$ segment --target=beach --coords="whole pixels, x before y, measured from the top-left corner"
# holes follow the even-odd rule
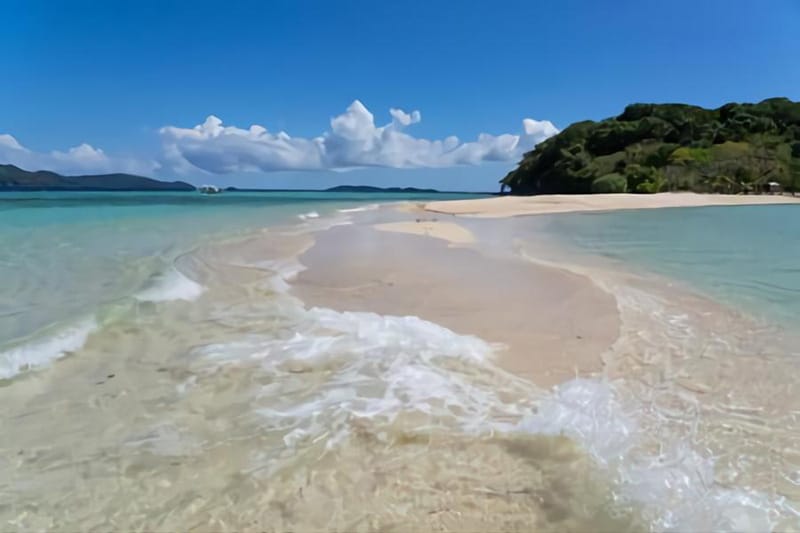
[[[371,227],[358,225],[337,227],[318,236],[314,246],[299,258],[306,267],[292,284],[293,291],[305,304],[347,311],[368,311],[385,315],[416,316],[443,326],[457,333],[476,336],[497,346],[498,360],[505,369],[543,386],[551,386],[581,375],[589,375],[602,369],[600,356],[617,339],[619,320],[614,300],[585,277],[555,268],[531,264],[518,259],[490,257],[460,245],[467,230],[452,222],[411,222],[382,223]]]
[[[624,251],[623,236],[638,246],[649,241],[637,235],[652,213],[654,231],[679,221],[712,228],[724,209],[628,211],[636,223],[599,213],[523,216],[519,204],[500,215],[494,204],[544,202],[540,199],[496,198],[434,202],[434,198],[345,198],[336,195],[319,199],[228,197],[231,205],[180,207],[181,227],[224,222],[230,229],[219,238],[164,232],[155,273],[150,260],[131,260],[128,217],[115,230],[104,209],[94,231],[104,248],[76,257],[73,270],[101,277],[93,255],[126,257],[120,271],[135,291],[94,308],[88,327],[66,321],[25,336],[0,352],[4,373],[0,426],[10,437],[0,449],[0,519],[17,528],[365,531],[503,531],[792,530],[797,514],[797,401],[792,332],[684,280],[658,272],[632,255],[609,256],[607,251]],[[732,199],[688,195],[656,196],[658,205],[707,205]],[[574,198],[552,200],[574,209],[583,202],[608,211],[619,199]],[[703,251],[676,229],[661,246],[689,246],[690,258]],[[30,238],[22,253],[69,255]],[[28,281],[15,288],[17,300],[43,298]],[[761,228],[764,208],[732,217]],[[175,200],[166,196],[160,220],[175,220]],[[259,201],[246,230],[241,229],[243,206]],[[573,245],[568,237],[583,236],[603,253]],[[153,241],[141,241],[142,254],[152,253]],[[3,323],[11,332],[21,309]],[[79,223],[87,225],[88,204]]]
[[[0,532],[376,533],[800,533],[800,38],[800,0],[749,5],[744,2],[422,2],[175,2],[6,2],[0,135]]]
[[[527,215],[578,212],[609,211],[632,209],[645,209],[717,206],[792,204],[800,202],[800,198],[784,195],[746,195],[702,194],[688,193],[629,194],[554,195],[522,196],[505,196],[488,199],[439,202],[425,203],[425,209],[432,212],[451,215],[463,215],[481,217],[503,217]]]
[[[788,399],[795,363],[785,357],[794,350],[790,336],[693,290],[689,285],[623,268],[618,264],[568,253],[553,239],[540,239],[535,226],[526,226],[527,216],[585,212],[787,204],[797,205],[796,198],[784,196],[725,196],[688,194],[509,197],[400,205],[385,223],[386,213],[317,235],[315,245],[299,258],[305,268],[292,283],[292,291],[308,305],[328,307],[344,311],[365,310],[386,315],[414,315],[493,343],[494,362],[501,368],[557,395],[563,393],[558,431],[579,439],[597,461],[616,465],[644,491],[632,498],[656,507],[670,501],[673,527],[712,528],[736,523],[738,528],[755,531],[790,525],[793,519],[770,521],[766,493],[781,494],[795,502],[798,494],[792,482],[775,484],[775,472],[796,461],[793,440],[796,424],[782,425],[800,405]],[[716,479],[734,479],[755,489],[759,496],[713,487]],[[778,466],[762,431],[786,448]],[[662,483],[681,485],[682,497],[656,486]],[[648,472],[629,467],[634,463],[650,464]],[[688,442],[702,443],[706,450],[686,448]],[[741,468],[741,456],[759,467]],[[756,364],[751,357],[755,352],[765,359]]]

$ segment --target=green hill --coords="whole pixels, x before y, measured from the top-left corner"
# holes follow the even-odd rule
[[[619,116],[597,122],[586,121],[573,124],[557,135],[537,145],[534,150],[525,154],[518,167],[499,182],[513,194],[565,194],[613,192],[632,192],[647,193],[682,190],[687,191],[736,193],[762,191],[769,182],[778,182],[788,191],[800,190],[800,104],[785,98],[771,98],[756,104],[730,103],[714,110],[683,104],[631,104]]]
[[[187,183],[178,181],[170,182],[164,182],[145,177],[121,173],[100,175],[65,176],[49,171],[27,171],[13,165],[0,165],[0,191],[31,191],[35,190],[82,191],[194,191],[195,187]]]

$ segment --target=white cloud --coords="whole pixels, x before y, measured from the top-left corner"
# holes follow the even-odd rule
[[[14,137],[8,134],[0,134],[0,150],[26,150],[18,142]]]
[[[204,123],[191,128],[167,126],[160,130],[164,148],[164,163],[180,173],[198,169],[213,173],[257,171],[343,169],[362,167],[431,168],[478,164],[487,161],[516,161],[522,154],[543,140],[557,133],[558,129],[550,121],[523,120],[523,131],[519,134],[480,134],[475,141],[463,142],[453,135],[438,141],[415,137],[405,132],[405,128],[421,121],[420,111],[406,112],[400,109],[390,109],[392,121],[384,126],[376,126],[374,115],[357,99],[342,114],[330,119],[330,130],[315,138],[292,137],[285,132],[271,133],[265,127],[254,125],[247,129],[223,125],[222,120],[212,115]]]
[[[405,113],[403,110],[395,108],[390,108],[390,113],[393,118],[398,124],[402,126],[406,126],[417,123],[421,121],[421,113],[415,110],[410,114]]]
[[[159,167],[155,162],[123,157],[110,157],[102,150],[85,143],[70,148],[66,151],[36,152],[25,147],[10,134],[0,134],[0,163],[12,164],[24,169],[33,171],[42,170],[48,170],[66,174],[97,174],[117,172],[123,172],[139,174],[150,174]]]
[[[61,151],[38,152],[27,148],[11,135],[0,133],[0,163],[11,163],[27,170],[50,170],[65,174],[94,174],[120,172],[149,175],[157,171],[191,174],[199,171],[220,174],[254,171],[264,172],[286,170],[344,170],[369,167],[406,168],[439,168],[463,165],[476,165],[487,161],[516,162],[523,153],[559,131],[551,122],[523,119],[521,133],[494,135],[483,133],[474,140],[466,142],[454,136],[437,139],[414,137],[406,129],[422,121],[421,113],[416,110],[409,112],[394,107],[389,110],[391,121],[382,126],[377,126],[373,114],[357,99],[341,114],[331,119],[329,130],[314,138],[293,137],[282,131],[272,133],[262,126],[254,125],[246,129],[224,125],[221,119],[213,115],[193,128],[166,126],[159,130],[163,146],[158,162],[143,158],[113,156],[86,143]]]

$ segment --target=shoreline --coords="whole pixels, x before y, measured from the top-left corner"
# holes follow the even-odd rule
[[[531,215],[582,212],[596,212],[624,210],[692,207],[767,205],[787,204],[792,205],[800,205],[800,197],[781,195],[739,195],[685,193],[632,194],[541,195],[531,196],[507,196],[462,200],[448,200],[423,203],[423,209],[433,213],[484,218],[501,218]]]
[[[181,259],[178,269],[207,288],[195,301],[139,302],[130,317],[105,324],[77,353],[4,389],[9,408],[2,419],[18,425],[6,458],[20,460],[16,450],[28,450],[13,474],[30,481],[18,502],[42,502],[42,517],[61,517],[62,491],[74,481],[74,469],[62,467],[67,456],[109,471],[86,480],[88,489],[115,499],[96,499],[81,518],[52,519],[55,526],[101,523],[112,507],[131,513],[153,499],[153,469],[160,471],[158,501],[141,523],[177,528],[201,524],[278,525],[285,529],[347,529],[364,515],[381,525],[394,523],[396,508],[419,530],[503,529],[523,532],[541,523],[541,529],[582,530],[607,522],[610,530],[639,530],[610,521],[608,509],[659,529],[708,530],[711,523],[754,523],[753,530],[781,529],[790,515],[781,501],[800,501],[794,487],[772,481],[792,468],[795,428],[786,418],[799,408],[791,373],[781,359],[765,357],[743,321],[699,298],[682,301],[682,291],[628,271],[559,255],[538,238],[536,219],[459,219],[425,214],[408,202],[271,227],[239,239],[207,243]],[[772,430],[785,455],[764,453],[767,445],[754,431]],[[194,493],[215,504],[199,509],[181,503]],[[329,512],[331,494],[337,494],[338,513]],[[41,454],[42,431],[53,453]],[[124,493],[109,489],[120,480],[127,484]],[[568,501],[556,517],[549,511]],[[628,502],[619,510],[611,497]],[[776,523],[762,517],[777,512]],[[768,392],[754,385],[774,384]]]
[[[786,357],[789,338],[740,311],[665,276],[630,270],[546,247],[535,233],[529,241],[519,242],[508,231],[524,229],[509,215],[445,220],[406,206],[385,207],[348,225],[316,234],[316,244],[298,259],[307,268],[290,282],[291,292],[310,307],[320,306],[341,311],[367,311],[382,316],[413,315],[463,335],[475,335],[494,347],[493,366],[528,382],[547,395],[540,408],[554,418],[533,432],[553,430],[572,439],[593,459],[639,484],[642,493],[628,495],[645,509],[661,509],[663,490],[663,479],[680,479],[678,492],[685,494],[672,504],[682,524],[699,529],[710,528],[711,516],[730,513],[750,522],[756,530],[780,529],[792,512],[788,503],[800,498],[794,486],[775,484],[771,476],[785,471],[786,466],[766,451],[770,444],[759,439],[743,444],[740,436],[767,427],[793,460],[795,430],[784,421],[799,405],[785,396],[793,389],[792,361]],[[669,463],[681,455],[682,461],[654,472],[636,465]],[[742,455],[752,462],[753,468],[741,468]],[[735,480],[734,489],[726,488],[725,480]],[[495,384],[496,393],[503,394],[504,386]],[[769,497],[777,490],[785,500]],[[770,512],[778,513],[774,522],[766,516]]]
[[[475,336],[495,346],[495,362],[502,368],[546,389],[578,376],[594,376],[603,370],[602,356],[617,340],[620,328],[619,315],[614,296],[601,288],[586,276],[555,266],[536,265],[521,258],[498,258],[482,253],[471,232],[459,224],[426,220],[341,226],[315,234],[315,244],[298,258],[305,268],[290,282],[291,290],[306,306],[393,316],[414,316],[447,328],[458,334]]]

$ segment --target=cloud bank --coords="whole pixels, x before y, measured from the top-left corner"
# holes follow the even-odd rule
[[[463,141],[454,136],[438,139],[426,139],[407,133],[408,129],[423,119],[419,111],[408,112],[394,108],[389,109],[390,121],[382,126],[376,125],[374,115],[357,99],[342,114],[331,118],[329,130],[314,138],[293,137],[282,131],[274,133],[257,124],[246,129],[224,125],[222,120],[212,115],[201,124],[190,128],[166,126],[158,130],[163,145],[161,153],[151,159],[111,156],[100,149],[84,143],[63,151],[38,152],[27,148],[10,134],[0,134],[0,163],[10,163],[28,170],[50,170],[65,174],[95,174],[121,172],[147,175],[152,173],[167,174],[266,172],[293,170],[341,170],[370,167],[403,168],[440,168],[489,162],[517,161],[523,153],[559,131],[550,121],[539,121],[527,118],[522,121],[522,132],[494,135],[482,133],[473,141]]]
[[[182,172],[198,170],[219,174],[254,171],[346,169],[364,167],[417,168],[435,168],[462,165],[474,165],[489,161],[516,161],[522,153],[559,131],[551,122],[524,119],[522,133],[500,135],[480,134],[476,140],[465,143],[453,135],[438,141],[415,137],[405,132],[405,128],[421,121],[420,111],[408,113],[400,109],[390,109],[391,123],[376,127],[374,115],[357,99],[342,114],[330,119],[330,130],[315,138],[292,137],[283,131],[272,133],[262,126],[254,125],[246,129],[223,125],[221,118],[211,115],[203,123],[191,128],[168,126],[161,128],[160,132],[164,147],[164,165]]]
[[[155,162],[136,158],[116,157],[108,156],[103,150],[84,143],[64,151],[38,152],[29,149],[21,144],[11,134],[0,134],[0,163],[11,164],[27,170],[49,170],[65,174],[98,174],[118,172],[123,172],[137,174],[150,174],[159,167]]]

